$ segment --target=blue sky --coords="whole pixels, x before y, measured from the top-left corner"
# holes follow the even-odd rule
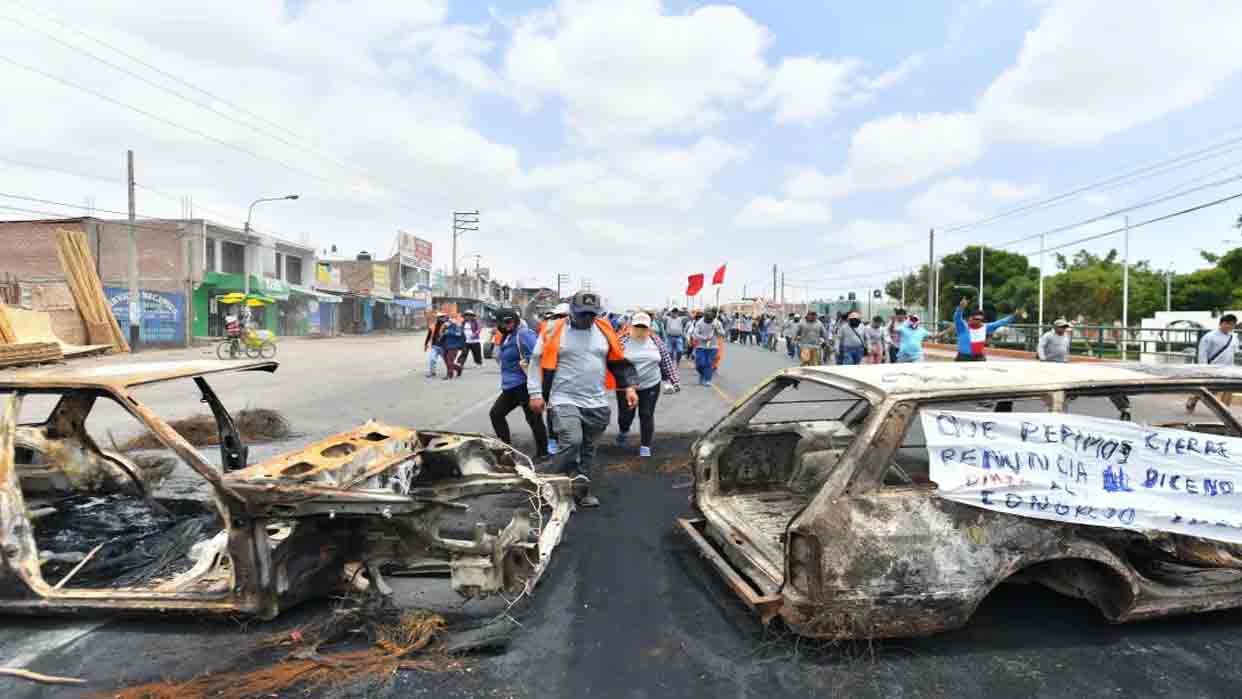
[[[1088,0],[701,3],[684,0],[563,0],[553,3],[317,0],[247,2],[71,3],[66,0],[0,11],[0,59],[0,74],[12,105],[0,134],[0,192],[64,202],[44,208],[71,215],[89,197],[101,208],[124,209],[124,189],[114,183],[125,147],[137,152],[141,180],[160,194],[139,199],[141,215],[179,215],[181,196],[194,196],[197,214],[239,225],[254,197],[297,190],[298,203],[267,207],[257,223],[280,236],[387,253],[398,228],[433,240],[439,265],[449,266],[447,228],[453,208],[480,208],[483,230],[463,240],[458,255],[478,253],[505,280],[551,283],[558,271],[590,280],[618,305],[659,304],[681,292],[686,275],[730,263],[723,299],[766,290],[774,262],[817,297],[878,285],[902,267],[926,262],[926,229],[949,229],[1242,134],[1242,55],[1232,48],[1242,29],[1242,4],[1195,0],[1176,3]],[[996,244],[1083,220],[1159,194],[1242,174],[1242,150],[1220,149],[1196,162],[943,238],[943,252],[977,241]],[[1242,204],[1222,206],[1134,232],[1131,256],[1188,271],[1199,264],[1195,247],[1221,249]],[[1138,221],[1242,190],[1240,180],[1131,214]],[[1049,238],[1050,245],[1119,225],[1118,218]],[[159,121],[89,95],[85,87],[167,120]],[[1121,240],[1108,238],[1085,246],[1101,253]]]

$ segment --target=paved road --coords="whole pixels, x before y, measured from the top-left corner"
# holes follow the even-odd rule
[[[469,659],[469,671],[444,674],[404,673],[388,686],[352,685],[329,693],[333,696],[587,696],[650,697],[679,696],[1040,696],[1236,696],[1242,613],[1230,612],[1127,626],[1109,626],[1089,605],[1033,587],[1004,586],[987,600],[968,628],[931,639],[870,644],[812,645],[760,627],[671,526],[686,509],[686,475],[679,470],[689,438],[665,435],[657,445],[657,458],[641,464],[610,445],[601,450],[608,468],[597,483],[605,507],[576,514],[535,597],[513,611],[522,624],[508,652]],[[282,409],[309,440],[370,416],[416,426],[486,431],[486,410],[498,379],[494,367],[469,370],[464,381],[449,383],[421,378],[421,343],[406,337],[286,343],[279,374],[226,377],[214,382],[233,409],[247,405]],[[287,628],[324,608],[309,604],[271,624],[249,629],[229,622],[170,619],[67,621],[6,618],[0,631],[0,664],[90,678],[90,691],[52,689],[0,679],[0,697],[75,697],[127,683],[239,667],[257,632]],[[660,428],[675,434],[703,429],[727,410],[728,400],[787,363],[784,357],[749,348],[731,348],[716,390],[696,387],[690,375],[684,393],[661,400]],[[486,617],[496,612],[494,603],[459,603],[437,583],[400,581],[400,603],[435,608],[459,617]],[[199,407],[174,390],[161,388],[145,398],[161,413],[195,413]],[[527,431],[514,414],[515,436]]]

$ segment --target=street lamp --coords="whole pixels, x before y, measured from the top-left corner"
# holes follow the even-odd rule
[[[269,197],[257,199],[250,204],[246,221],[244,227],[244,233],[249,236],[251,229],[251,221],[254,207],[259,203],[264,202],[290,200],[295,200],[299,199],[299,194],[290,194],[279,197]],[[244,269],[244,289],[247,296],[250,292],[250,275],[248,269]],[[245,243],[249,247],[249,240]]]

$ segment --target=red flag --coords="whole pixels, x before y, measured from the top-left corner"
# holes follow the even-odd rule
[[[724,283],[725,273],[727,264],[725,265],[721,265],[715,272],[712,279],[712,285],[720,285]]]
[[[701,273],[697,274],[693,274],[688,276],[688,284],[686,292],[686,296],[695,296],[703,289],[704,283],[704,274]]]

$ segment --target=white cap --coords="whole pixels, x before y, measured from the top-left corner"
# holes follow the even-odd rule
[[[634,314],[630,324],[634,326],[651,327],[651,319],[650,315],[644,312],[639,312]]]
[[[1070,323],[1065,319],[1063,318],[1059,318],[1053,323],[1054,327],[1069,327]]]
[[[568,303],[560,303],[554,308],[553,313],[556,315],[566,315],[566,316],[570,314],[570,307]]]

